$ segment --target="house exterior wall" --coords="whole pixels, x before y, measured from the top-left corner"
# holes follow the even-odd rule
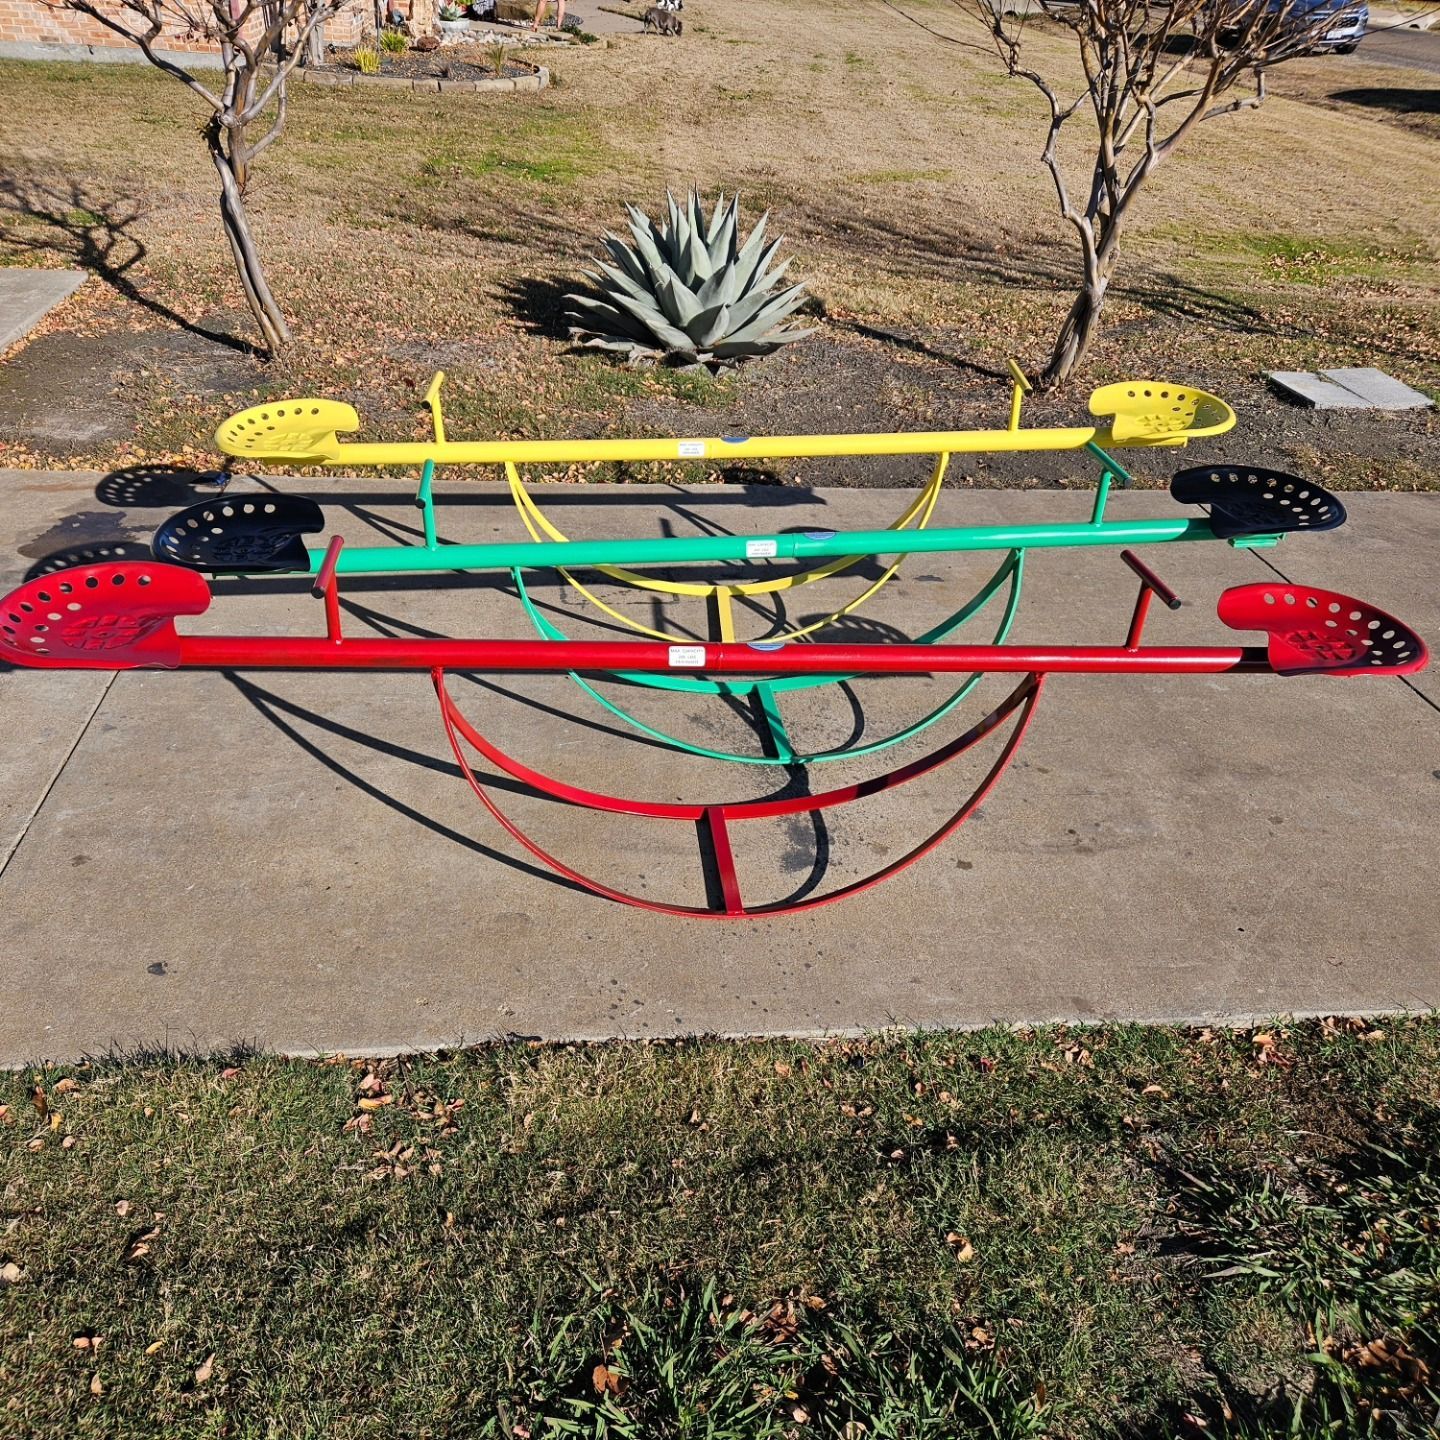
[[[39,0],[0,0],[0,54],[28,58],[91,58],[99,60],[144,59],[139,50],[87,15]],[[372,24],[372,0],[351,0],[325,24],[325,42],[334,45],[353,45]],[[187,34],[180,26],[165,30],[156,48],[167,54],[199,58],[217,55],[217,45],[202,35]],[[438,0],[387,0],[388,7],[407,16],[413,36],[428,34],[434,27]]]

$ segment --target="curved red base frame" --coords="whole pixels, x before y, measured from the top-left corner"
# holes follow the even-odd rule
[[[814,795],[713,805],[661,803],[624,799],[578,788],[534,770],[506,754],[476,731],[462,714],[445,686],[445,670],[435,669],[432,676],[451,749],[471,789],[497,822],[532,855],[557,873],[596,895],[649,911],[699,919],[739,919],[801,913],[865,891],[909,867],[945,841],[984,800],[1009,764],[1027,731],[1045,679],[1040,673],[1028,675],[998,706],[968,730],[929,755],[881,776]],[[979,743],[1018,710],[1018,717],[998,758],[967,800],[941,827],[899,859],[869,876],[816,897],[748,908],[744,905],[731,851],[728,825],[733,822],[815,812],[884,792],[937,769]],[[497,768],[548,796],[586,809],[673,821],[704,822],[713,846],[725,908],[715,909],[658,902],[610,887],[577,871],[546,851],[505,814],[477,777],[465,753],[462,739]]]

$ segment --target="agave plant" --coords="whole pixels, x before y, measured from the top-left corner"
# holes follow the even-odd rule
[[[778,288],[790,260],[769,269],[782,240],[765,243],[766,212],[742,244],[739,233],[738,195],[727,204],[722,194],[708,219],[698,191],[692,191],[683,209],[667,191],[668,219],[658,226],[639,208],[627,206],[633,246],[609,232],[603,239],[613,264],[597,259],[597,270],[584,272],[596,284],[597,295],[569,295],[570,336],[584,345],[623,353],[632,364],[660,358],[685,367],[704,366],[716,369],[770,353],[814,332],[782,324],[805,300],[804,284]]]

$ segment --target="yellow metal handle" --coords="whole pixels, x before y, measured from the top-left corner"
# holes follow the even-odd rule
[[[1010,431],[1017,431],[1020,427],[1021,409],[1024,396],[1030,394],[1033,388],[1023,370],[1014,358],[1009,358],[1006,363],[1013,382],[1009,426]]]
[[[436,443],[445,444],[446,436],[440,394],[445,377],[444,371],[436,371],[424,396],[424,403],[430,408]]]

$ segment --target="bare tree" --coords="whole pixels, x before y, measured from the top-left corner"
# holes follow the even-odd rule
[[[290,329],[264,274],[243,202],[253,163],[282,133],[286,122],[288,80],[313,34],[346,0],[43,0],[53,8],[81,12],[139,48],[155,67],[181,82],[203,101],[209,113],[202,131],[220,182],[220,213],[246,299],[262,335],[265,349],[273,356],[291,341]],[[218,85],[199,67],[187,68],[165,45],[166,38],[203,39],[218,48],[220,65]],[[265,118],[264,134],[252,140],[252,128]]]
[[[949,0],[989,33],[989,47],[944,32],[907,15],[939,38],[970,48],[993,49],[1010,75],[1033,83],[1048,104],[1049,124],[1041,157],[1053,182],[1062,219],[1073,228],[1081,251],[1082,273],[1077,293],[1037,383],[1044,389],[1062,384],[1074,372],[1096,332],[1133,207],[1150,176],[1201,123],[1259,106],[1265,98],[1265,67],[1317,49],[1329,33],[1353,26],[1362,8],[1360,0],[1079,0]],[[1078,76],[1072,59],[1046,66],[1051,57],[1032,24],[1039,17],[1068,32],[1079,57]],[[1087,131],[1084,166],[1072,175],[1058,153],[1063,128],[1076,118]]]

